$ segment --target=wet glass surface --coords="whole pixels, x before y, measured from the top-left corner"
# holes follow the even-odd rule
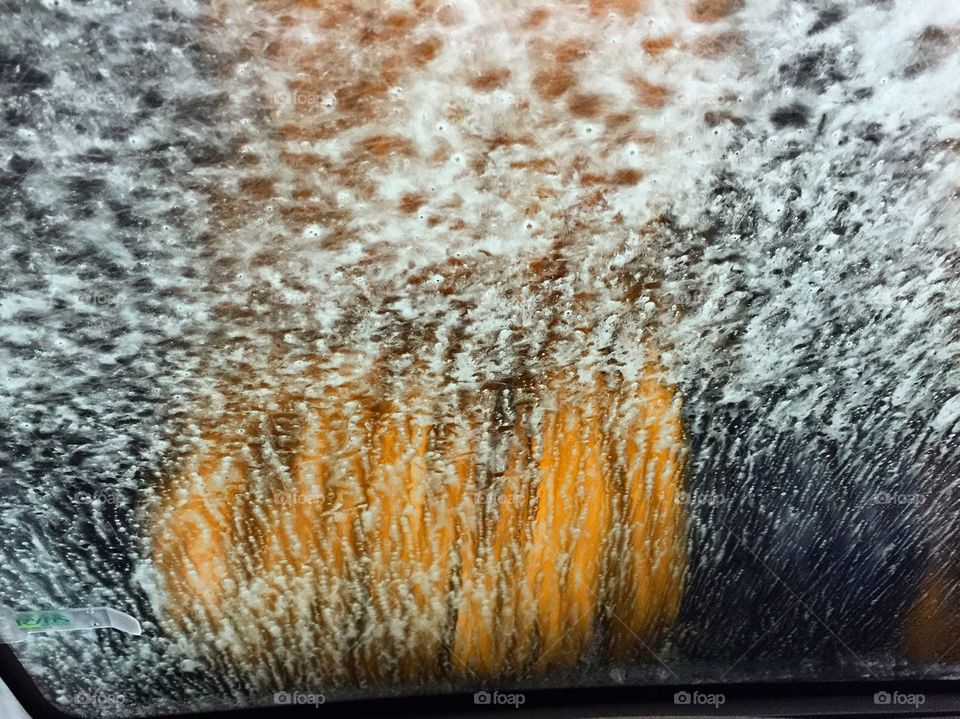
[[[591,0],[587,2],[141,2],[25,2],[0,8],[0,604],[21,610],[111,606],[140,620],[141,637],[106,631],[35,635],[15,648],[50,701],[91,717],[281,704],[295,693],[326,700],[464,689],[628,685],[816,679],[958,678],[960,626],[957,223],[960,180],[960,9],[930,2],[782,2],[778,0]]]

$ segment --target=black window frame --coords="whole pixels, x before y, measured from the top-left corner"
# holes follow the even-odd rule
[[[429,717],[437,719],[452,717],[548,717],[711,716],[768,717],[840,717],[859,716],[960,718],[960,679],[916,680],[759,682],[742,683],[521,689],[526,699],[522,707],[492,707],[475,704],[471,693],[395,697],[331,702],[319,707],[282,705],[191,714],[141,715],[145,719],[181,719],[190,715],[211,719],[284,719],[295,717]],[[38,689],[10,646],[0,644],[0,677],[31,719],[75,719],[79,716],[57,709]],[[722,692],[727,698],[722,707],[690,714],[696,708],[673,703],[674,692],[695,690],[705,693]],[[926,700],[920,708],[873,705],[869,699],[878,691],[924,694]],[[506,682],[497,684],[497,691],[510,691]],[[479,686],[477,690],[493,688]]]

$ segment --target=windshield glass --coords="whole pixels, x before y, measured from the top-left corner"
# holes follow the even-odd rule
[[[677,685],[679,703],[722,703],[697,689],[706,682],[958,678],[960,663],[958,263],[960,5],[918,1],[638,0],[527,3],[424,0],[43,1],[4,4],[0,26],[0,269],[0,591],[4,637],[48,700],[78,715],[114,717],[467,690],[477,703],[522,705],[524,688]]]

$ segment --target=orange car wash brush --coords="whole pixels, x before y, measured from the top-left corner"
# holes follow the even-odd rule
[[[670,389],[658,381],[614,382],[598,372],[583,382],[572,372],[559,372],[540,387],[541,416],[525,406],[509,433],[504,471],[491,475],[480,446],[484,428],[476,408],[461,417],[438,418],[428,395],[407,393],[392,400],[374,400],[374,393],[332,388],[323,400],[299,401],[301,416],[284,426],[297,439],[286,456],[278,452],[278,421],[267,414],[243,444],[225,436],[204,438],[204,449],[190,457],[169,488],[155,536],[155,556],[166,580],[172,616],[183,631],[200,622],[258,674],[281,681],[321,677],[330,683],[391,684],[447,677],[513,676],[576,664],[593,648],[608,646],[611,657],[625,657],[658,640],[675,615],[680,595],[684,531],[681,507],[674,501],[681,480],[684,451],[677,404]]]
[[[624,392],[616,411],[608,418],[607,430],[618,448],[617,487],[612,493],[613,532],[609,544],[604,576],[606,597],[610,607],[610,654],[619,658],[635,655],[645,641],[655,645],[666,627],[671,626],[679,611],[685,557],[686,521],[680,501],[686,452],[679,400],[671,388],[651,377],[646,377]],[[618,421],[619,416],[630,417],[627,422]]]
[[[539,643],[536,667],[542,669],[554,664],[572,665],[587,649],[593,635],[599,597],[604,542],[609,531],[610,458],[603,452],[601,426],[610,400],[602,381],[587,383],[581,394],[570,392],[572,376],[563,374],[546,384],[546,408],[541,431],[534,441],[534,456],[537,463],[536,510],[533,520],[531,546],[525,567],[529,597],[537,609],[536,635]]]
[[[939,566],[933,565],[921,585],[915,602],[906,615],[904,626],[904,646],[907,656],[914,662],[932,664],[960,662],[960,571],[954,559],[952,566],[946,562]]]
[[[533,501],[531,494],[534,480],[529,458],[530,447],[522,426],[513,427],[504,473],[493,479],[486,493],[478,480],[480,473],[473,457],[464,458],[461,478],[469,500],[464,505],[468,511],[462,519],[459,595],[451,657],[453,671],[461,674],[487,677],[523,671],[531,650],[533,623],[536,613],[522,580],[523,560],[531,541],[529,518]],[[499,630],[491,633],[490,626],[498,626]]]
[[[370,679],[379,682],[429,678],[435,673],[446,620],[448,573],[440,570],[447,562],[453,544],[439,543],[437,539],[453,540],[449,533],[434,534],[433,516],[444,507],[442,494],[447,488],[430,469],[427,456],[432,433],[430,404],[424,405],[422,397],[407,397],[404,403],[384,402],[376,412],[368,459],[368,475],[365,485],[366,507],[361,516],[365,554],[361,561],[366,570],[367,593],[374,612],[368,617],[367,634],[362,643]]]
[[[960,546],[960,495],[957,491],[956,477],[960,464],[954,455],[944,451],[944,443],[934,447],[924,473],[923,493],[910,497],[913,502],[925,497],[930,505],[924,508],[931,547],[922,576],[918,582],[912,604],[905,613],[903,624],[903,643],[905,652],[911,661],[921,664],[947,664],[960,661]]]

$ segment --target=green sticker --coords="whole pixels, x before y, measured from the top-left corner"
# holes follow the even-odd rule
[[[42,630],[71,624],[70,619],[62,613],[54,611],[46,611],[44,612],[29,612],[18,614],[15,620],[18,628],[23,631]]]

